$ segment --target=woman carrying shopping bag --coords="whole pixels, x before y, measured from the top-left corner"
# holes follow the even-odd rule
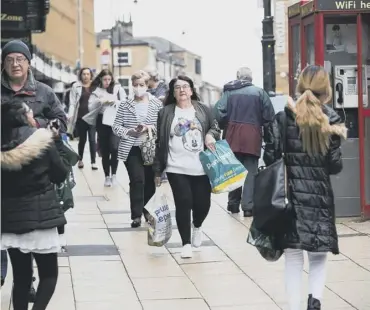
[[[112,128],[113,122],[121,102],[125,101],[127,95],[121,85],[116,83],[111,72],[105,69],[98,74],[91,85],[93,91],[89,99],[88,107],[90,112],[84,116],[83,120],[90,124],[96,125],[99,144],[99,148],[102,158],[102,163],[105,176],[104,187],[110,187],[116,185],[116,174],[118,166],[118,148],[119,138],[113,133]]]
[[[269,129],[273,135],[273,139],[267,142],[265,147],[264,160],[268,167],[282,158],[281,139],[281,132],[286,123],[285,155],[284,160],[286,168],[287,192],[294,216],[290,229],[284,233],[278,242],[285,251],[285,277],[290,310],[301,310],[301,300],[302,278],[304,262],[304,251],[308,252],[309,266],[309,287],[308,310],[320,310],[325,283],[327,253],[339,254],[338,239],[335,223],[335,216],[334,195],[330,180],[330,175],[338,174],[342,170],[341,139],[346,137],[347,129],[336,112],[326,105],[332,97],[329,75],[322,66],[308,66],[301,74],[298,81],[297,91],[300,95],[295,105],[291,99],[285,109],[285,118],[279,113]]]
[[[142,70],[132,75],[131,79],[134,93],[134,97],[127,100],[120,105],[113,127],[114,133],[121,138],[120,140],[118,156],[120,160],[124,161],[130,180],[130,198],[131,218],[132,220],[131,227],[136,228],[141,226],[141,220],[143,213],[146,220],[148,220],[148,212],[143,208],[155,193],[154,174],[152,167],[154,158],[155,144],[153,137],[156,134],[158,113],[162,106],[162,102],[147,92],[149,76]]]
[[[201,247],[203,234],[202,225],[209,211],[211,203],[211,187],[210,182],[202,166],[199,155],[206,147],[214,151],[216,141],[221,137],[217,122],[213,119],[211,110],[200,102],[192,80],[186,76],[180,76],[170,81],[168,95],[164,103],[165,107],[160,112],[158,118],[156,149],[156,156],[154,168],[156,175],[156,183],[160,186],[162,174],[165,170],[173,193],[176,209],[176,220],[183,246],[181,258],[192,258],[192,247]],[[193,226],[193,236],[191,232],[191,222]],[[193,211],[193,220],[191,220],[191,211]]]

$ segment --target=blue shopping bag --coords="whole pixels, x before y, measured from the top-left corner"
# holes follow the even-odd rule
[[[248,172],[243,165],[235,156],[226,140],[221,140],[216,142],[216,149],[214,152],[207,150],[200,153],[200,160],[204,170],[208,177],[209,177],[213,193],[220,193],[229,192],[243,186]]]

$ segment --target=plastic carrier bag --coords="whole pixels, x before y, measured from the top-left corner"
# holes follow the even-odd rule
[[[148,235],[148,245],[160,247],[166,244],[170,239],[172,235],[172,222],[171,215],[165,194],[158,189],[154,195],[144,208],[149,212],[148,225],[149,225],[147,237]]]
[[[277,243],[276,237],[262,233],[255,227],[254,223],[253,221],[247,238],[247,243],[253,245],[257,249],[260,254],[266,261],[273,262],[277,261],[282,256],[284,251],[280,249]]]
[[[208,177],[209,177],[213,193],[223,193],[232,191],[244,185],[245,180],[248,172],[240,161],[235,156],[226,140],[220,140],[215,143],[216,148],[215,152],[208,150],[201,152],[199,156],[204,170]]]

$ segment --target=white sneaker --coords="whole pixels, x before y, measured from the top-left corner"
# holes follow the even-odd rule
[[[116,175],[112,175],[111,180],[112,186],[116,186],[117,184],[117,179]]]
[[[112,185],[112,181],[110,177],[105,177],[105,179],[104,186],[107,187],[111,187]]]
[[[203,237],[203,232],[201,227],[197,228],[196,229],[193,225],[192,243],[192,246],[196,248],[200,247],[202,245]]]
[[[183,246],[181,254],[181,258],[185,258],[184,259],[188,258],[192,258],[193,254],[192,252],[192,248],[190,244],[187,244]]]

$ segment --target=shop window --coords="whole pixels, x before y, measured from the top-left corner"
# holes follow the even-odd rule
[[[315,63],[315,42],[314,25],[312,24],[308,24],[310,25],[305,26],[305,36],[306,48],[307,52],[306,57],[307,65],[314,65]]]
[[[299,25],[295,25],[291,27],[292,33],[292,52],[293,68],[292,66],[293,72],[293,78],[294,76],[292,88],[293,86],[292,92],[290,93],[295,94],[295,92],[298,80],[301,70],[301,53],[300,42],[301,44],[300,37],[300,27]]]
[[[116,67],[131,66],[132,60],[131,51],[129,50],[118,50],[120,51],[115,51],[115,60],[114,64]]]

